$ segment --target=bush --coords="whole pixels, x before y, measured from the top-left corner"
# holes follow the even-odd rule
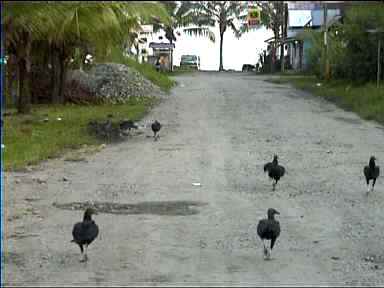
[[[384,38],[382,34],[378,34],[374,35],[366,31],[369,29],[375,29],[384,30],[384,6],[368,5],[367,6],[351,7],[346,13],[344,23],[333,26],[328,35],[328,57],[331,68],[331,77],[334,79],[340,79],[351,80],[358,84],[362,84],[376,79],[377,55],[377,48],[378,36]],[[323,33],[311,31],[305,33],[305,38],[311,42],[312,46],[308,51],[309,67],[310,71],[320,78],[324,67]]]

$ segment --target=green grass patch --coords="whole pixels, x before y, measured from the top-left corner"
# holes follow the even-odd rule
[[[109,104],[92,106],[70,105],[39,105],[33,106],[33,112],[29,115],[21,115],[13,113],[9,116],[3,118],[5,127],[4,134],[4,169],[9,170],[22,168],[28,165],[36,164],[42,160],[59,156],[68,151],[79,148],[84,145],[99,145],[103,143],[87,132],[87,125],[90,120],[106,120],[109,113],[113,115],[112,121],[118,121],[124,119],[140,120],[147,112],[158,100],[149,97],[145,98],[131,98],[128,103],[124,104],[116,105]],[[48,122],[43,121],[44,118],[49,118]],[[57,120],[58,116],[63,119],[61,121]]]
[[[359,86],[347,81],[338,80],[334,80],[326,82],[318,80],[315,76],[282,76],[278,78],[266,80],[270,82],[278,84],[290,83],[296,88],[311,92],[313,94],[324,98],[335,103],[342,108],[356,113],[361,117],[368,120],[374,120],[384,125],[384,86],[377,88],[375,83],[370,83]]]

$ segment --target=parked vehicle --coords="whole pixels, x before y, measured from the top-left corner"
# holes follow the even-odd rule
[[[256,68],[255,65],[248,64],[244,64],[242,67],[242,72],[255,71]]]
[[[200,70],[200,56],[194,55],[183,55],[181,56],[180,67],[188,67],[193,68],[199,70]]]

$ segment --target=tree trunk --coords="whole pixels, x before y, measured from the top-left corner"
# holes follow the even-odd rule
[[[59,52],[57,47],[52,47],[52,79],[51,77],[52,85],[52,91],[51,96],[52,94],[51,102],[54,104],[59,104],[60,102],[59,96],[60,92],[60,59]]]
[[[222,33],[224,32],[220,33],[220,60],[219,71],[223,71],[224,70],[223,67],[223,37],[224,33]]]
[[[18,47],[17,56],[18,74],[19,83],[18,96],[17,109],[18,113],[26,114],[31,112],[31,89],[30,85],[31,73],[31,64],[30,60],[31,48],[32,41],[30,32],[25,31],[21,33],[21,42]]]
[[[20,113],[25,114],[30,113],[31,109],[31,103],[30,78],[30,71],[28,71],[27,62],[24,58],[23,58],[18,61],[18,71],[19,73],[18,77],[19,81],[18,102],[17,109],[19,114]]]
[[[60,69],[61,67],[60,74],[60,85],[59,94],[60,104],[64,104],[65,102],[65,94],[64,94],[66,78],[67,70],[66,59],[65,57],[61,59],[61,64]]]
[[[18,90],[16,83],[17,85],[18,67],[16,60],[16,56],[10,53],[9,58],[6,67],[7,71],[6,72],[6,93],[8,96],[7,100],[11,101],[12,106],[17,106],[17,98]]]
[[[52,93],[52,104],[62,104],[65,102],[64,95],[64,88],[66,77],[66,67],[65,62],[66,58],[64,54],[64,47],[53,47],[52,54],[52,86],[53,84]]]
[[[135,44],[137,43],[134,44],[136,51],[136,56],[135,54],[136,62],[139,62],[139,53],[140,55],[139,47],[139,43]]]

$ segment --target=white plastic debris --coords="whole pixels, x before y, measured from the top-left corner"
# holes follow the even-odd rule
[[[322,84],[320,83],[316,83],[316,86],[320,87]]]
[[[201,186],[201,183],[197,182],[191,184],[194,186]]]
[[[3,144],[1,144],[1,149],[5,149],[5,145]]]
[[[57,120],[60,121],[63,119],[60,117],[58,117]]]

